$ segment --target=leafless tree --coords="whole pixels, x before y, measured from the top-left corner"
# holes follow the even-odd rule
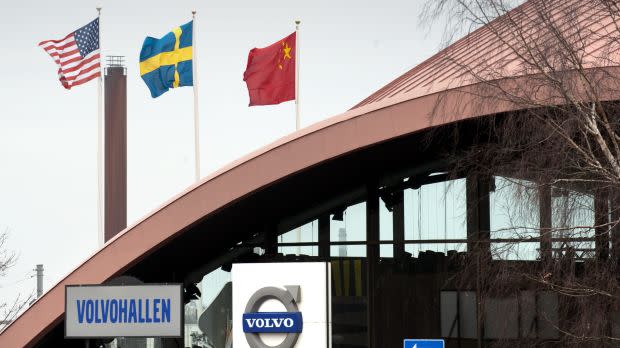
[[[4,299],[0,300],[0,332],[18,315],[33,298],[35,294],[19,295],[14,299]],[[7,230],[0,232],[0,278],[5,277],[9,269],[14,266],[17,259],[17,254],[8,248],[7,243],[8,237],[9,235]],[[30,276],[26,278],[33,278]]]
[[[427,2],[425,14],[426,24],[441,18],[445,26],[447,43],[464,34],[457,47],[449,47],[436,58],[460,72],[456,77],[459,86],[469,86],[459,90],[470,104],[448,106],[486,109],[489,103],[505,105],[504,112],[476,120],[475,133],[467,133],[466,148],[458,147],[450,156],[456,171],[480,178],[478,184],[489,185],[496,209],[498,197],[509,192],[505,214],[469,252],[463,260],[463,270],[455,280],[460,286],[477,289],[479,336],[485,337],[485,309],[498,307],[499,299],[513,298],[517,301],[528,301],[523,294],[549,294],[547,300],[555,301],[553,313],[543,313],[535,307],[537,325],[552,327],[548,333],[524,331],[511,341],[510,346],[620,346],[620,103],[620,1],[610,0],[573,1],[541,0],[529,1],[491,0],[432,0]],[[450,115],[443,100],[439,99],[434,117]],[[507,343],[500,338],[488,344],[503,346]],[[464,137],[455,126],[454,137]]]

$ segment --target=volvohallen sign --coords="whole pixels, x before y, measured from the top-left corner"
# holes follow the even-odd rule
[[[103,285],[65,286],[65,334],[66,338],[125,337],[182,337],[183,331],[183,313],[182,284],[164,285],[143,285],[109,286]]]

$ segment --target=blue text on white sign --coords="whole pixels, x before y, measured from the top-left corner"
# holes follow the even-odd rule
[[[242,315],[243,325],[243,332],[248,333],[298,333],[302,332],[303,324],[302,314],[299,312],[255,312],[253,313],[246,313]]]
[[[72,285],[66,287],[65,318],[65,337],[70,338],[92,338],[126,336],[124,337],[182,337],[183,327],[183,307],[182,284],[145,284],[143,285]]]

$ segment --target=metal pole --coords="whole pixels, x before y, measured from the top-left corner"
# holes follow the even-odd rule
[[[296,35],[295,44],[295,96],[296,118],[296,131],[300,129],[300,114],[299,91],[299,72],[300,68],[299,49],[300,44],[299,35],[299,31],[300,20],[296,20],[295,23],[296,27],[295,28]],[[299,227],[296,232],[297,242],[301,242],[301,227]],[[301,256],[301,248],[299,245],[297,248],[297,254]]]
[[[42,264],[37,264],[35,269],[36,273],[37,281],[37,298],[40,298],[43,293],[43,273],[44,269]]]
[[[98,105],[97,109],[98,113],[97,126],[97,199],[98,221],[98,231],[99,247],[103,246],[104,242],[103,215],[103,200],[102,196],[103,192],[102,171],[103,143],[103,137],[102,132],[103,126],[102,103],[103,103],[102,96],[103,84],[101,63],[103,55],[101,37],[101,16],[100,16],[102,7],[98,5],[97,9],[99,22],[99,38],[100,62],[100,74],[98,80]]]
[[[200,150],[199,127],[199,123],[198,88],[197,57],[196,36],[197,32],[196,17],[196,13],[195,9],[192,13],[192,79],[194,98],[194,126],[195,148],[195,179],[197,182],[200,178]]]
[[[299,82],[300,62],[300,31],[299,27],[300,23],[300,19],[295,21],[296,27],[296,32],[295,55],[295,93],[296,115],[296,130],[300,130],[300,109],[299,92],[299,88],[300,84]]]

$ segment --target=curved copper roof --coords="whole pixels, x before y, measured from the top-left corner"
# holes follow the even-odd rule
[[[615,11],[604,8],[599,1],[565,0],[536,0],[527,2],[487,25],[476,30],[412,69],[354,106],[356,108],[376,104],[394,103],[483,81],[526,75],[535,59],[541,63],[541,52],[526,52],[533,46],[546,49],[553,49],[558,40],[564,40],[579,53],[583,54],[582,61],[585,68],[609,66],[616,66],[620,64],[618,34],[620,19],[609,15]],[[530,47],[524,47],[524,39],[536,41],[535,45],[526,44]],[[545,52],[549,57],[554,53]],[[555,68],[561,70],[560,65]]]
[[[119,234],[42,296],[0,335],[0,347],[15,347],[32,346],[62,318],[64,313],[64,286],[71,284],[100,284],[138,262],[146,254],[178,236],[189,226],[231,203],[293,174],[356,150],[435,126],[469,118],[518,109],[520,106],[505,102],[487,103],[481,108],[464,101],[477,99],[472,91],[477,84],[468,83],[463,71],[442,58],[447,54],[456,52],[466,59],[485,59],[484,55],[493,50],[494,43],[484,27],[413,69],[359,104],[353,109],[298,131],[243,157],[206,177]],[[464,49],[466,40],[476,49]],[[510,83],[522,84],[527,81],[518,79]],[[608,95],[607,99],[619,99],[619,95]],[[439,103],[443,106],[438,111],[436,107]]]

